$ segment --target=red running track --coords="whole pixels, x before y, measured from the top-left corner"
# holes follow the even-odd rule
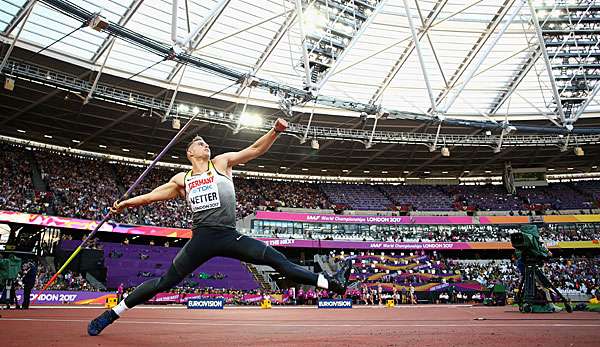
[[[128,312],[99,336],[91,337],[86,334],[87,322],[102,312],[102,308],[36,308],[26,311],[0,311],[0,345],[5,346],[156,346],[387,346],[487,346],[600,346],[600,314],[589,312],[542,314],[521,314],[514,307],[426,306],[386,308],[356,307],[352,309],[318,309],[311,307],[286,307],[267,310],[251,307],[227,307],[223,310],[189,310],[179,307],[140,307]]]

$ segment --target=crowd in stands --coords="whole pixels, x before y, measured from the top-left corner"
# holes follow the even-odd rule
[[[520,214],[523,209],[542,206],[546,209],[591,209],[600,195],[600,181],[585,181],[569,184],[563,183],[529,189],[519,188],[516,195],[507,194],[502,185],[442,186],[346,184],[291,182],[234,177],[237,194],[237,217],[242,218],[253,213],[258,209],[299,208],[316,210],[327,209],[426,211],[458,210],[477,211],[509,211]],[[0,209],[39,213],[50,213],[60,216],[99,220],[145,168],[49,151],[31,150],[9,144],[0,144],[0,173],[4,179],[0,181]],[[179,228],[190,228],[191,214],[184,200],[179,199],[128,210],[114,218],[117,223],[149,225]],[[389,232],[381,236],[388,240],[416,239],[441,240],[453,239],[460,240],[466,237],[457,230],[414,235],[407,233]],[[142,182],[133,194],[143,194],[168,181],[177,171],[172,169],[156,168]],[[33,184],[34,168],[40,173],[41,180],[47,187],[47,191],[36,191]],[[587,237],[591,233],[577,231],[577,234],[564,233],[561,237],[568,239]],[[485,236],[479,238],[506,239],[506,235]]]
[[[255,212],[258,206],[263,206],[269,209],[275,209],[281,207],[311,209],[328,209],[332,207],[330,200],[323,190],[321,190],[317,184],[312,183],[290,182],[267,180],[257,180],[251,179],[235,178],[234,182],[236,186],[237,204],[237,214],[239,219]]]
[[[551,258],[545,262],[542,270],[554,285],[562,291],[573,290],[584,294],[593,295],[600,295],[600,257],[594,257],[575,256],[565,258],[561,257],[557,258]],[[448,261],[450,266],[460,269],[463,280],[474,280],[485,285],[498,282],[504,283],[512,291],[519,286],[520,273],[516,266],[513,262],[507,261],[473,262],[471,263],[463,261]]]
[[[39,166],[42,179],[48,184],[48,188],[54,193],[54,199],[53,208],[55,213],[61,216],[98,220],[102,219],[112,205],[115,197],[119,196],[115,181],[115,174],[111,165],[103,161],[62,154],[40,151],[35,151],[34,155]]]
[[[159,202],[134,209],[126,210],[125,216],[130,224],[137,224],[161,226],[166,226],[176,228],[189,228],[191,225],[191,211],[186,206],[185,202],[179,198],[174,200]],[[134,192],[135,196],[148,193],[157,187],[169,181],[177,172],[169,169],[157,168],[149,173],[147,177],[141,182]],[[119,165],[115,166],[117,174],[117,182],[123,187],[130,187],[141,174],[145,168],[132,166]]]
[[[521,274],[516,265],[516,261],[506,260],[466,260],[448,259],[435,252],[428,254],[422,251],[412,251],[414,252],[386,253],[361,252],[357,253],[332,255],[329,261],[333,259],[352,259],[355,273],[350,277],[362,283],[359,295],[363,298],[365,293],[371,296],[374,289],[376,298],[378,293],[404,292],[409,291],[412,286],[416,292],[443,291],[451,288],[456,291],[469,292],[483,291],[493,285],[499,283],[505,285],[511,294],[518,287]],[[551,258],[546,261],[542,270],[554,285],[563,292],[569,291],[594,296],[600,295],[600,257],[572,256]]]
[[[589,196],[584,196],[580,191],[576,191],[565,184],[557,183],[551,186],[539,187],[518,190],[517,195],[521,197],[525,202],[526,204],[535,206],[536,205],[543,205],[546,209],[561,210],[571,210],[591,207],[591,200]]]
[[[66,270],[58,276],[56,280],[46,289],[49,290],[65,290],[72,291],[70,290],[92,291],[96,290],[83,276],[70,270]],[[56,271],[44,263],[40,261],[37,264],[37,275],[34,287],[35,290],[41,290],[54,274]]]
[[[5,144],[0,143],[0,178],[0,209],[12,211],[20,211],[34,213],[40,213],[45,211],[47,205],[40,194],[36,195],[33,185],[31,175],[31,163],[25,151],[22,147]]]

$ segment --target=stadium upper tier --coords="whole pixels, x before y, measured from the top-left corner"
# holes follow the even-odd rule
[[[516,211],[542,208],[546,210],[587,209],[595,207],[600,193],[600,181],[586,181],[569,184],[561,183],[547,186],[518,190],[516,195],[507,194],[504,187],[496,185],[458,186],[369,185],[363,184],[324,184],[236,178],[239,218],[252,213],[260,206],[271,208],[285,207],[311,209],[329,209],[333,208],[357,210],[386,211],[393,210],[448,211],[462,210],[499,211]],[[123,164],[68,155],[69,166],[64,165],[65,154],[41,151],[30,152],[18,146],[2,145],[1,169],[4,174],[3,191],[0,202],[3,209],[33,212],[43,212],[50,208],[57,214],[63,216],[98,219],[127,186],[140,174],[143,168]],[[126,222],[177,227],[185,227],[182,221],[190,218],[182,200],[140,208],[136,211],[128,211],[124,216]],[[156,169],[137,189],[136,194],[144,193],[165,182],[175,173],[172,169]],[[42,182],[35,182],[38,175]]]
[[[317,210],[324,209],[345,210],[395,211],[405,213],[413,211],[513,211],[519,213],[530,210],[579,210],[596,208],[600,192],[600,181],[589,181],[551,184],[547,187],[519,188],[516,195],[509,195],[502,186],[492,185],[419,186],[411,185],[384,185],[313,183],[250,179],[235,177],[237,195],[238,219],[254,213],[258,209],[297,208]],[[0,171],[2,175],[0,198],[0,209],[98,220],[141,172],[144,168],[115,162],[74,156],[56,152],[27,150],[23,147],[1,144],[0,149]],[[126,211],[115,220],[122,223],[186,228],[190,226],[190,213],[183,200],[175,200]],[[145,193],[169,180],[175,173],[174,169],[156,168],[136,190],[135,194]]]

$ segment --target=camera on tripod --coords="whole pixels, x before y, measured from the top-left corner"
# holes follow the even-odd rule
[[[545,275],[540,268],[543,264],[550,256],[550,252],[541,241],[537,225],[523,225],[520,232],[511,234],[511,244],[516,250],[516,255],[519,259],[522,276],[519,286],[516,301],[519,306],[519,311],[527,313],[556,312],[556,307],[552,305],[555,297],[564,303],[567,312],[572,312],[572,308],[569,301],[564,297]],[[549,295],[544,295],[546,290]]]
[[[523,225],[521,228],[521,232],[514,233],[510,235],[512,245],[517,251],[517,256],[522,257],[524,262],[535,262],[537,263],[542,262],[549,257],[549,251],[541,242],[537,226],[535,225]]]

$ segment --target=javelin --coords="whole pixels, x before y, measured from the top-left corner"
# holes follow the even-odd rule
[[[192,122],[197,117],[199,113],[195,113],[185,124],[144,171],[130,187],[127,191],[118,201],[121,201],[128,198],[129,196],[147,175],[149,172],[156,164],[177,141],[181,135],[185,132]],[[44,286],[42,290],[38,292],[35,298],[33,299],[32,304],[35,304],[38,298],[56,279],[68,265],[78,254],[86,243],[88,241],[93,237],[103,224],[107,222],[111,213],[110,208],[101,221],[93,230],[82,242],[61,267],[50,279]],[[208,96],[210,98],[239,83],[237,80],[236,82]]]

